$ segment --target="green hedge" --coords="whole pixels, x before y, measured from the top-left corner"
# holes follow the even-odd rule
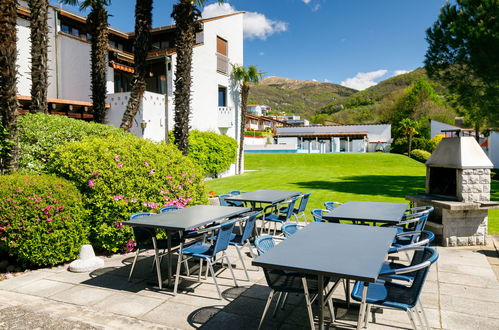
[[[123,137],[131,134],[119,129],[111,126],[87,122],[62,116],[39,114],[27,114],[19,117],[20,159],[20,169],[24,171],[37,173],[44,172],[45,165],[49,158],[50,153],[59,146],[71,141],[79,141],[89,136],[100,136],[105,137],[112,136]]]
[[[428,160],[431,155],[430,153],[424,150],[418,149],[414,149],[416,150],[412,150],[410,154],[410,157],[420,162],[424,163]]]
[[[204,175],[211,176],[215,176],[229,169],[230,165],[236,162],[237,158],[237,151],[238,145],[236,140],[230,137],[212,132],[202,132],[194,130],[190,132],[189,139],[189,157],[191,158],[202,168]]]
[[[90,238],[97,250],[113,252],[133,249],[131,230],[122,224],[133,213],[147,211],[157,211],[161,207],[168,205],[189,205],[206,203],[207,199],[201,171],[188,157],[184,157],[175,147],[130,136],[122,137],[111,136],[106,138],[98,137],[91,137],[78,142],[68,143],[58,148],[52,155],[47,167],[49,171],[73,182],[85,197],[85,207],[89,210],[91,227]]]
[[[21,266],[34,267],[51,266],[77,258],[81,245],[87,243],[87,235],[88,231],[85,221],[86,212],[83,207],[81,195],[74,185],[63,179],[48,175],[33,176],[17,174],[0,176],[0,251],[14,258]]]

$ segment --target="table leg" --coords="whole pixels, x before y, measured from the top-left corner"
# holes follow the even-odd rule
[[[168,287],[171,287],[172,269],[172,265],[171,242],[171,238],[172,232],[169,230],[167,230],[167,239],[168,259]]]
[[[359,330],[363,328],[364,322],[364,315],[366,312],[366,302],[368,287],[368,283],[364,282],[364,284],[362,294],[362,300],[361,305],[359,310],[359,314],[357,326],[357,330]]]
[[[319,323],[319,330],[323,330],[324,328],[324,276],[322,275],[318,275],[318,303]]]
[[[158,255],[159,253],[157,245],[156,237],[153,236],[152,239],[154,249],[155,253],[154,259],[155,261],[157,274],[158,280],[158,285],[160,290],[162,290],[162,282],[160,264],[160,259]]]

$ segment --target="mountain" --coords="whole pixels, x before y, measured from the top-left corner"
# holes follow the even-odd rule
[[[330,102],[348,97],[357,92],[356,90],[335,84],[313,81],[303,81],[279,77],[269,77],[261,80],[258,84],[251,86],[249,98],[249,104],[265,104],[271,106],[275,113],[283,112],[290,114],[300,115],[306,119]]]

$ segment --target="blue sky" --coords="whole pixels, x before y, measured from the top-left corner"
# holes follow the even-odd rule
[[[245,65],[255,65],[268,76],[280,76],[303,80],[316,80],[343,84],[356,89],[362,89],[401,72],[413,70],[421,66],[427,47],[424,31],[436,21],[439,11],[446,0],[249,0],[233,0],[220,7],[209,0],[203,14],[207,16],[242,10],[249,12],[245,19]],[[129,32],[134,29],[134,0],[113,0],[109,10],[111,15],[110,22],[113,27]],[[177,0],[154,0],[153,25],[158,26],[173,24],[170,15],[172,6]]]

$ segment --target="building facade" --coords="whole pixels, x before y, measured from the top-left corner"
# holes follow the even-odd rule
[[[239,141],[239,128],[241,124],[239,90],[231,78],[231,64],[243,65],[243,12],[231,14],[202,20],[196,35],[196,44],[193,49],[191,111],[190,125],[194,130],[211,131],[230,136]],[[91,37],[86,27],[86,18],[67,10],[50,5],[48,18],[49,28],[49,45],[48,54],[49,76],[48,99],[63,100],[68,104],[68,108],[59,110],[66,113],[73,111],[72,103],[76,104],[91,105],[90,62]],[[146,79],[147,87],[131,131],[138,136],[156,141],[163,141],[174,126],[174,102],[173,97],[176,59],[175,42],[175,26],[165,26],[153,29],[151,33],[152,43],[147,59],[149,73]],[[122,32],[109,27],[109,39],[107,80],[107,102],[109,106],[107,114],[107,123],[115,126],[119,126],[129,98],[134,63],[133,52],[134,33]],[[31,89],[30,72],[29,10],[26,1],[20,1],[18,12],[18,93],[21,99],[27,99]],[[82,112],[89,111],[87,107],[78,107]],[[86,120],[91,118],[91,114],[87,114]],[[231,172],[235,171],[236,166],[232,166]]]

